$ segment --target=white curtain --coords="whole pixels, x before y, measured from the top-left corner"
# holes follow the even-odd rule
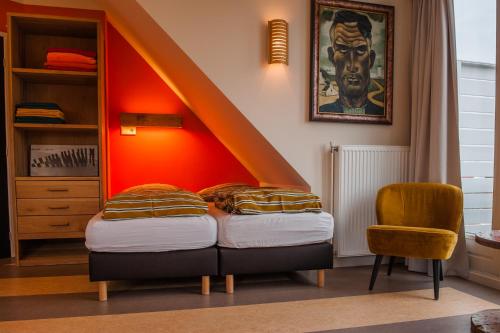
[[[413,39],[411,79],[411,141],[410,164],[410,180],[417,182],[435,182],[452,184],[461,187],[459,145],[458,116],[458,97],[453,0],[413,0]],[[458,243],[452,257],[444,267],[444,271],[449,275],[458,275],[466,277],[468,273],[468,265],[465,242],[463,222]],[[410,259],[408,265],[410,270],[430,272],[428,261]]]

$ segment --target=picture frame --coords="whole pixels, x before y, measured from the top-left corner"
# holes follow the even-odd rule
[[[98,145],[36,145],[34,144],[30,146],[30,176],[64,177],[95,176],[99,176],[98,165]]]
[[[311,0],[311,52],[310,85],[310,121],[321,121],[378,124],[392,124],[393,114],[393,74],[394,30],[394,6],[383,5],[342,0]]]

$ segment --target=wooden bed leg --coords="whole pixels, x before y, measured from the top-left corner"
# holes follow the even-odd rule
[[[100,281],[99,280],[98,285],[99,301],[107,301],[108,296],[107,293],[107,281]]]
[[[204,295],[209,295],[210,293],[210,276],[202,276],[202,289],[201,294]]]
[[[320,288],[324,288],[325,282],[325,270],[323,269],[317,271],[317,287]]]
[[[233,294],[234,292],[234,277],[231,273],[231,275],[226,275],[226,293],[229,294]]]

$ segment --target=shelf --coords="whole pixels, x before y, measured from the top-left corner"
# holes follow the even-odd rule
[[[77,177],[48,177],[50,176],[45,177],[37,176],[39,177],[32,176],[34,177],[28,176],[20,176],[15,178],[16,181],[44,181],[42,180],[49,181],[99,181],[100,177],[85,176]]]
[[[19,262],[21,266],[49,265],[72,264],[83,264],[88,262],[88,250],[85,248],[83,240],[78,242],[54,243],[40,243],[25,249],[24,250]]]
[[[16,128],[28,130],[31,129],[41,130],[58,131],[98,131],[98,125],[72,124],[47,124],[25,123],[14,123],[14,127]]]
[[[89,84],[95,84],[97,81],[97,72],[90,72],[68,71],[44,69],[26,68],[12,68],[12,73],[18,77],[22,79],[30,82],[41,83],[49,83],[80,84],[88,85]]]
[[[24,32],[24,34],[35,35],[42,35],[65,36],[81,38],[95,38],[98,33],[98,26],[99,20],[95,19],[69,18],[43,15],[20,13],[9,14],[16,27]]]
[[[27,256],[21,258],[19,262],[20,266],[33,266],[56,265],[81,264],[88,264],[88,253],[83,253],[73,254],[65,252],[55,252],[51,254],[35,254]]]

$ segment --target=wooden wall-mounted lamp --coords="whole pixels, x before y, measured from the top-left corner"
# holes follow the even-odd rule
[[[275,19],[268,22],[268,33],[269,51],[268,49],[269,56],[268,60],[269,64],[279,63],[288,65],[288,24],[285,20],[279,19]]]
[[[182,116],[178,115],[170,114],[158,114],[136,113],[120,113],[120,117],[121,135],[136,135],[136,127],[155,127],[178,128],[182,128]]]

